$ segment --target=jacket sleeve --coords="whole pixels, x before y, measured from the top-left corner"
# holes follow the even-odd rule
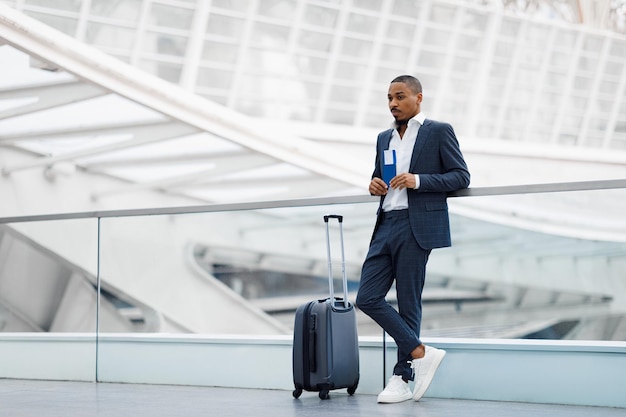
[[[446,123],[436,123],[435,129],[432,136],[434,140],[433,145],[437,147],[439,159],[435,164],[427,163],[432,169],[422,172],[418,172],[420,180],[420,186],[417,192],[450,192],[469,187],[470,181],[470,174],[468,168],[461,151],[457,138],[451,125]]]

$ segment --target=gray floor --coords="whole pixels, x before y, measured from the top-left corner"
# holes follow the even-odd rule
[[[143,417],[180,416],[191,417],[196,416],[219,417],[227,416],[260,417],[314,416],[323,417],[335,415],[344,417],[363,416],[480,417],[510,417],[530,416],[537,417],[626,416],[626,409],[493,402],[424,398],[418,403],[410,401],[399,404],[377,405],[375,396],[357,394],[352,397],[341,391],[332,392],[330,400],[321,401],[315,393],[304,392],[298,400],[293,399],[290,391],[272,391],[178,386],[44,381],[33,381],[0,379],[0,416],[21,417],[61,417],[124,416]]]

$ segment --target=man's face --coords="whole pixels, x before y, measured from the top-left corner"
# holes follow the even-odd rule
[[[389,108],[396,122],[406,122],[411,118],[420,112],[420,106],[422,99],[422,93],[413,93],[405,83],[395,82],[390,84],[388,92],[388,102]]]

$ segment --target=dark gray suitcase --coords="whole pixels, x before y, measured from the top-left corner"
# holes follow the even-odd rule
[[[327,240],[330,298],[311,301],[298,307],[295,316],[293,346],[293,362],[294,398],[299,398],[303,390],[319,392],[320,399],[328,399],[330,390],[345,388],[350,395],[355,393],[359,380],[359,362],[358,341],[355,308],[347,299],[347,280],[345,268],[345,257],[343,243],[343,216],[337,215],[324,216]],[[342,260],[343,286],[344,293],[342,298],[334,296],[330,243],[329,218],[337,218],[339,225]]]

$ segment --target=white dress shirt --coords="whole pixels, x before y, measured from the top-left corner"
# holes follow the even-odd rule
[[[407,128],[402,138],[400,136],[397,130],[397,126],[395,122],[392,124],[393,131],[389,146],[389,150],[394,149],[396,152],[396,175],[403,173],[408,173],[413,152],[420,126],[424,123],[425,118],[424,114],[420,112],[408,121]],[[400,190],[389,187],[387,194],[383,202],[383,211],[399,210],[408,208],[408,199],[406,187]],[[416,184],[415,189],[420,188],[419,175],[415,173],[415,178]]]

